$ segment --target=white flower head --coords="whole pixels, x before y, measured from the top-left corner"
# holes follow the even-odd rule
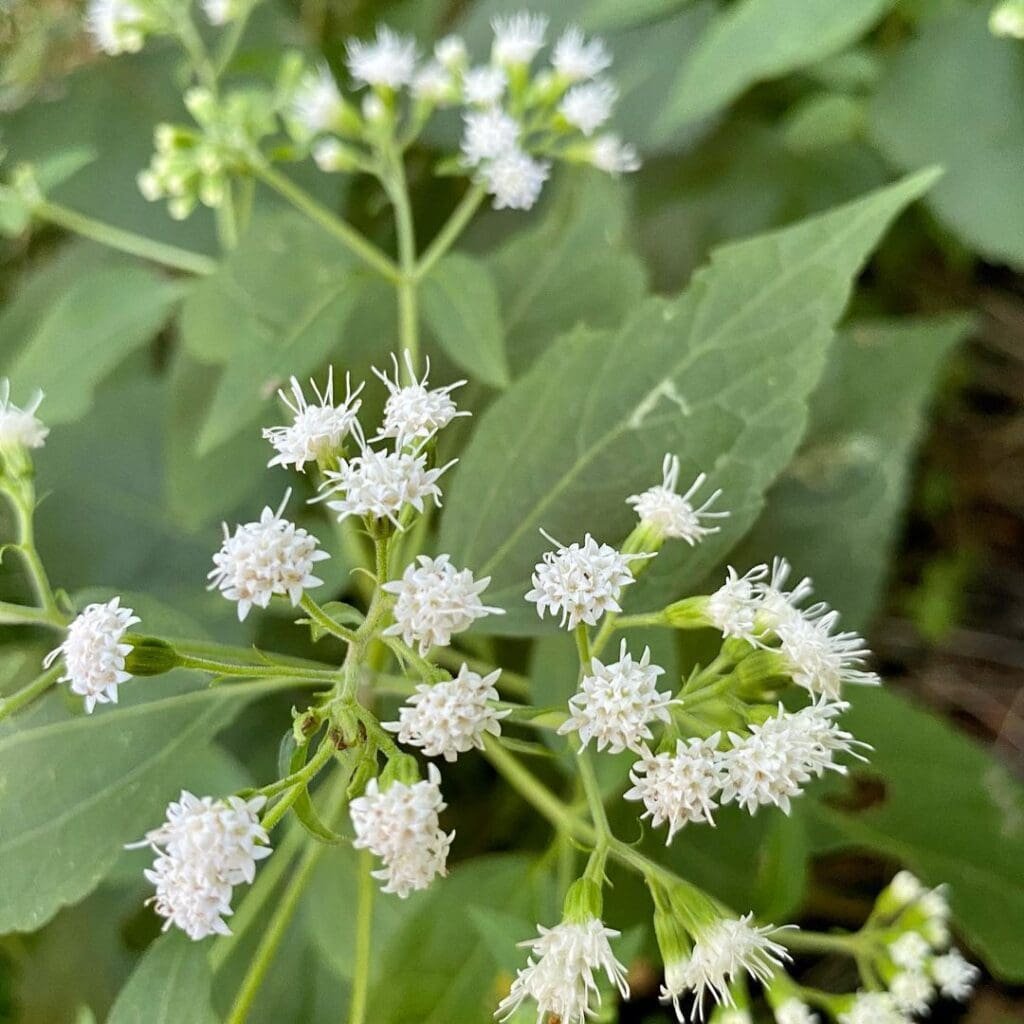
[[[888,945],[888,953],[890,958],[896,966],[906,971],[919,972],[924,969],[931,956],[931,947],[921,934],[915,931],[908,931]]]
[[[307,462],[324,461],[338,454],[345,439],[349,434],[358,431],[357,415],[361,406],[360,394],[363,384],[353,391],[347,375],[345,400],[335,404],[334,393],[333,368],[329,368],[326,386],[322,392],[311,378],[310,383],[316,398],[316,404],[307,402],[301,386],[295,377],[290,378],[291,397],[282,389],[278,391],[279,397],[293,415],[292,424],[263,429],[263,438],[268,440],[277,453],[267,465],[293,466],[302,472]]]
[[[48,667],[59,657],[63,657],[65,671],[59,680],[68,683],[71,692],[83,697],[86,712],[91,714],[97,703],[116,703],[118,699],[118,686],[133,677],[125,670],[126,658],[133,646],[123,642],[124,635],[130,627],[140,621],[131,608],[121,607],[119,596],[108,602],[90,604],[73,620],[61,645],[49,653],[44,660],[44,667]]]
[[[765,630],[774,630],[783,623],[792,621],[803,614],[798,607],[813,591],[812,580],[808,577],[801,578],[791,589],[787,589],[788,583],[792,568],[787,559],[778,556],[773,558],[769,576],[757,584],[755,590],[758,602],[758,625]],[[818,604],[815,608],[823,607]]]
[[[399,721],[382,724],[384,728],[397,734],[401,743],[422,748],[427,757],[443,756],[448,763],[455,761],[458,755],[474,748],[483,749],[483,735],[500,736],[500,720],[510,714],[509,710],[499,711],[492,706],[500,698],[495,686],[500,673],[499,669],[483,677],[463,665],[454,679],[436,684],[420,684],[399,712]]]
[[[489,107],[498,104],[503,98],[507,85],[507,77],[503,68],[490,65],[485,65],[465,70],[462,75],[462,96],[465,103],[474,106]]]
[[[215,26],[223,26],[243,15],[253,0],[200,0],[206,18]]]
[[[935,988],[930,978],[922,971],[909,970],[898,973],[890,982],[890,992],[899,1010],[909,1016],[926,1015],[935,996]]]
[[[327,553],[318,549],[318,540],[304,529],[283,518],[282,513],[292,493],[289,489],[276,512],[268,506],[263,509],[260,520],[236,526],[234,534],[230,534],[227,524],[223,524],[224,538],[221,548],[213,557],[214,569],[207,575],[211,582],[208,589],[219,589],[227,599],[237,602],[238,619],[244,620],[253,606],[266,608],[274,595],[287,595],[293,606],[298,604],[305,590],[321,585],[323,581],[311,573],[315,563],[330,557]]]
[[[902,870],[895,875],[888,888],[889,894],[900,909],[916,902],[926,894],[927,890],[917,877],[908,871]]]
[[[427,103],[442,103],[452,100],[455,95],[455,87],[451,73],[439,61],[430,61],[417,71],[413,78],[411,90],[415,98]]]
[[[400,635],[408,646],[417,645],[424,657],[433,646],[449,646],[452,635],[466,630],[478,619],[490,614],[505,614],[503,609],[483,605],[480,596],[490,582],[490,576],[476,581],[469,569],[458,569],[451,564],[448,555],[443,554],[434,559],[422,554],[406,568],[401,579],[385,583],[381,589],[396,596],[393,611],[395,622],[385,630],[385,635]]]
[[[400,385],[400,371],[397,357],[392,353],[394,380],[374,367],[373,372],[385,385],[389,393],[384,409],[384,420],[380,431],[373,441],[393,438],[399,448],[409,443],[425,441],[445,427],[457,416],[469,416],[470,412],[460,412],[451,396],[452,392],[466,383],[463,379],[433,390],[429,386],[430,363],[427,359],[423,378],[407,386]],[[411,356],[407,351],[405,357],[410,379],[414,378]]]
[[[1020,0],[1004,0],[992,10],[989,20],[989,27],[992,34],[998,37],[1004,37],[1018,39],[1024,39],[1024,2]]]
[[[590,150],[590,162],[596,168],[606,173],[617,176],[626,173],[632,173],[640,169],[641,161],[634,146],[623,142],[616,134],[607,133],[595,139]]]
[[[705,613],[707,620],[721,632],[724,638],[742,638],[753,644],[758,639],[756,621],[760,605],[758,585],[768,574],[768,566],[763,564],[754,567],[741,577],[732,566],[728,567],[725,583],[708,598]]]
[[[489,107],[485,109],[468,111],[464,116],[464,130],[461,145],[463,161],[469,166],[477,166],[483,161],[497,159],[510,152],[516,152],[521,127],[518,121],[498,107]]]
[[[173,926],[178,928],[194,941],[199,941],[211,935],[230,935],[231,931],[224,919],[232,914],[231,902],[233,887],[210,876],[201,865],[169,856],[157,856],[151,869],[144,870],[144,877],[154,886],[155,892],[148,902],[157,914],[164,919],[163,932]]]
[[[581,922],[565,921],[550,929],[538,925],[538,937],[519,944],[531,950],[526,967],[519,969],[509,994],[499,1004],[496,1015],[502,1021],[509,1020],[528,999],[536,1003],[538,1022],[553,1017],[563,1024],[585,1024],[594,1013],[594,1005],[600,1001],[595,974],[602,971],[625,999],[629,993],[624,966],[616,959],[609,940],[619,937],[619,932],[609,929],[596,917]]]
[[[558,549],[544,553],[532,576],[533,588],[525,596],[526,600],[536,603],[538,614],[542,619],[546,611],[559,616],[563,628],[573,629],[581,623],[594,626],[607,611],[620,612],[621,608],[618,602],[623,588],[635,582],[630,566],[631,561],[652,557],[647,554],[626,555],[607,544],[599,544],[588,532],[583,542],[565,546],[547,534],[540,531]]]
[[[558,109],[567,122],[589,137],[610,118],[619,92],[612,83],[604,81],[596,81],[573,86],[563,98]]]
[[[819,1024],[819,1019],[806,1004],[795,996],[786,1000],[774,1010],[776,1024]]]
[[[638,753],[643,753],[643,741],[653,739],[649,724],[656,721],[668,722],[671,693],[657,691],[657,679],[665,670],[650,663],[650,650],[646,647],[640,660],[634,661],[622,639],[619,660],[606,665],[596,658],[591,659],[590,673],[584,676],[577,691],[568,701],[571,717],[557,729],[560,734],[578,732],[582,750],[594,739],[599,752],[607,748],[613,755],[628,748]]]
[[[723,779],[717,748],[721,735],[717,733],[705,739],[693,737],[688,740],[677,739],[675,753],[663,752],[656,755],[644,749],[642,758],[633,765],[630,771],[631,788],[624,795],[625,800],[642,801],[645,808],[642,818],[650,818],[652,827],[656,828],[667,821],[669,825],[666,845],[670,844],[676,832],[688,823],[705,822],[714,825],[712,813],[717,807],[716,798],[722,786]]]
[[[838,1024],[909,1024],[909,1020],[900,1010],[891,994],[880,992],[861,992],[856,995],[850,1008],[837,1016]]]
[[[315,136],[335,129],[344,110],[344,101],[330,68],[323,62],[303,74],[291,99],[290,112],[295,121],[308,136]]]
[[[402,529],[401,515],[409,507],[422,514],[427,499],[440,508],[441,491],[436,481],[456,460],[438,468],[428,468],[426,455],[400,451],[395,452],[379,451],[364,447],[360,456],[339,461],[339,469],[325,471],[325,481],[322,487],[327,492],[320,498],[329,498],[326,506],[336,512],[339,522],[352,515],[388,520],[398,529]]]
[[[10,382],[8,378],[0,378],[0,449],[19,447],[30,449],[36,449],[43,446],[50,431],[35,415],[44,397],[43,391],[37,389],[27,405],[23,408],[14,405],[10,398]]]
[[[417,56],[416,42],[411,38],[399,35],[386,26],[379,26],[375,40],[370,42],[354,39],[348,41],[346,45],[348,68],[354,79],[359,83],[371,86],[396,89],[410,82],[414,74]]]
[[[335,173],[351,171],[358,167],[358,159],[353,150],[343,144],[338,138],[331,136],[325,136],[316,140],[311,147],[311,155],[318,168],[325,173]]]
[[[705,520],[714,520],[728,517],[730,512],[710,510],[721,495],[721,490],[716,490],[700,505],[695,507],[693,498],[706,481],[706,474],[700,473],[684,494],[675,493],[681,465],[677,456],[666,454],[663,461],[663,482],[627,499],[627,504],[633,506],[641,523],[655,530],[666,538],[682,539],[692,547],[709,535],[719,532],[721,527],[704,525]]]
[[[370,780],[363,795],[350,802],[350,815],[356,835],[352,845],[358,849],[367,849],[383,860],[383,867],[373,872],[373,877],[383,881],[382,891],[406,898],[411,892],[427,888],[436,876],[446,874],[447,855],[454,833],[447,834],[439,827],[439,815],[445,808],[439,786],[440,775],[435,765],[429,764],[427,779],[410,784],[394,782],[382,792],[377,778]]]
[[[508,16],[498,16],[492,19],[491,25],[494,32],[494,39],[492,47],[492,59],[496,64],[504,66],[523,65],[529,64],[544,45],[548,19],[545,15],[533,14],[525,10]]]
[[[930,966],[932,978],[944,997],[963,1002],[969,998],[980,976],[978,968],[968,962],[957,949],[953,949],[948,953],[933,959]]]
[[[450,71],[458,68],[467,60],[467,49],[464,39],[456,34],[451,34],[444,37],[435,44],[434,51],[434,56],[441,65]]]
[[[946,886],[940,886],[925,892],[917,902],[926,919],[921,927],[923,935],[935,949],[942,949],[949,945],[950,939],[949,917],[950,911]]]
[[[86,26],[96,45],[107,54],[114,56],[124,53],[138,52],[143,47],[149,23],[145,10],[137,0],[89,0],[86,16]]]
[[[551,168],[549,162],[536,160],[518,149],[514,148],[504,152],[484,166],[482,177],[488,192],[493,198],[492,207],[497,210],[504,209],[527,210],[535,206]]]
[[[573,25],[568,27],[558,39],[553,49],[552,64],[558,74],[569,83],[593,78],[612,65],[612,58],[601,38],[593,38],[587,41],[580,27]]]

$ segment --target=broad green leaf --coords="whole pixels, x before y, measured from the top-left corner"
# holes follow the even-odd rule
[[[486,265],[478,259],[461,253],[453,253],[444,257],[433,269],[422,285],[421,301],[424,318],[439,345],[458,366],[478,381],[500,388],[508,384],[509,376],[497,289],[493,278]]]
[[[812,399],[810,423],[803,448],[768,495],[764,514],[733,560],[742,567],[782,554],[790,559],[801,573],[815,578],[815,594],[841,610],[844,624],[860,630],[866,627],[884,581],[896,528],[905,502],[909,464],[924,424],[924,414],[939,371],[952,346],[964,337],[972,322],[966,316],[947,316],[941,318],[867,321],[847,328],[836,338],[822,382]]]
[[[49,425],[75,421],[91,407],[95,386],[134,350],[149,342],[163,325],[183,292],[183,286],[141,266],[128,265],[99,269],[75,279],[34,326],[14,362],[5,370],[16,386],[27,390],[39,386],[46,395],[44,418]]]
[[[622,185],[594,172],[564,182],[541,221],[512,238],[487,260],[500,292],[509,360],[516,374],[526,369],[559,334],[581,323],[596,327],[617,326],[645,294],[645,277],[642,263],[626,244],[627,218],[626,198]]]
[[[685,480],[707,470],[732,516],[696,550],[667,544],[627,600],[653,607],[697,582],[747,530],[760,511],[764,491],[791,457],[806,424],[808,398],[818,380],[834,325],[844,309],[856,274],[892,219],[935,180],[931,170],[796,226],[718,249],[707,268],[696,274],[688,291],[675,301],[648,299],[614,334],[578,330],[560,340],[484,414],[450,484],[439,544],[457,562],[493,578],[486,598],[509,612],[489,628],[517,634],[541,632],[535,610],[523,600],[534,564],[548,543],[538,533],[542,527],[567,544],[589,530],[605,542],[619,542],[634,521],[625,497],[655,483],[665,450],[680,454]]]
[[[870,28],[892,4],[892,0],[778,0],[743,0],[722,10],[699,41],[662,108],[659,121],[666,130],[717,112],[756,82],[777,77],[808,66],[844,48]]]
[[[209,964],[207,945],[189,940],[183,933],[173,931],[159,938],[147,951],[118,997],[107,1019],[108,1024],[215,1024],[216,1020],[211,1001],[212,976]]]
[[[990,259],[1024,266],[1024,205],[1011,199],[1024,193],[1024,163],[1019,159],[1024,146],[1024,107],[1017,101],[1024,87],[1024,62],[1018,41],[993,37],[987,27],[988,10],[983,7],[963,7],[955,15],[930,22],[894,59],[878,89],[869,112],[871,133],[884,154],[899,167],[907,168],[931,161],[942,163],[946,173],[927,200],[931,208],[966,244]]]
[[[0,849],[4,870],[0,878],[0,932],[35,930],[52,917],[60,907],[77,901],[94,888],[114,864],[124,843],[138,838],[159,819],[164,802],[176,791],[175,765],[207,747],[211,739],[249,702],[282,686],[264,681],[196,691],[127,707],[101,707],[96,714],[8,732],[0,737],[0,818],[4,823]],[[131,685],[160,687],[160,681],[137,681]]]
[[[863,104],[860,100],[841,93],[819,93],[804,99],[789,110],[783,127],[786,144],[796,152],[806,152],[834,147],[855,139],[862,133],[865,117]]]
[[[1010,982],[1024,982],[1024,872],[1024,790],[997,761],[963,734],[886,690],[859,691],[843,726],[874,747],[869,766],[853,771],[854,781],[861,773],[883,778],[886,793],[880,802],[861,810],[841,810],[839,805],[813,804],[814,814],[827,829],[819,847],[865,847],[893,857],[931,885],[947,884],[956,927],[997,978]]]

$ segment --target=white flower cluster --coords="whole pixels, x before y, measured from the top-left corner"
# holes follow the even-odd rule
[[[397,733],[399,742],[421,748],[427,757],[443,756],[447,762],[454,762],[458,755],[474,748],[482,749],[484,734],[500,735],[500,720],[510,714],[510,710],[498,710],[492,705],[500,699],[495,685],[500,674],[500,669],[482,677],[463,664],[455,678],[445,682],[418,685],[415,692],[399,710],[399,721],[382,724],[385,729]]]
[[[318,539],[281,516],[290,496],[289,490],[277,512],[265,506],[259,521],[238,525],[232,536],[224,523],[224,542],[213,558],[214,568],[208,575],[211,589],[219,588],[227,599],[237,602],[238,620],[244,620],[253,606],[266,608],[274,595],[288,595],[293,606],[299,603],[305,590],[321,585],[322,581],[311,572],[316,562],[329,558],[327,553],[318,549]]]
[[[505,614],[503,609],[483,605],[480,596],[490,582],[490,577],[475,580],[470,570],[453,567],[447,554],[442,554],[434,558],[422,554],[406,568],[401,579],[385,583],[381,589],[395,596],[393,611],[395,622],[384,631],[384,635],[399,635],[408,646],[418,645],[419,653],[425,656],[433,646],[449,646],[452,636],[469,628],[475,620],[490,614]]]
[[[143,47],[151,23],[143,0],[89,0],[86,16],[86,26],[97,47],[110,55],[137,52]]]
[[[653,739],[649,724],[655,721],[668,722],[671,694],[657,691],[657,679],[665,670],[650,663],[650,650],[646,647],[640,660],[635,662],[627,650],[626,641],[622,639],[619,660],[606,665],[595,657],[591,663],[591,674],[585,675],[576,694],[569,699],[570,718],[558,729],[559,735],[577,731],[583,749],[594,738],[599,752],[608,748],[610,753],[619,753],[628,748],[638,753],[642,751],[643,741]]]
[[[94,603],[86,607],[68,627],[67,634],[61,645],[49,653],[44,660],[44,667],[49,667],[59,656],[64,658],[65,672],[60,681],[69,683],[70,691],[83,697],[86,712],[91,714],[97,703],[116,703],[118,699],[118,686],[132,677],[125,669],[126,659],[133,646],[123,642],[123,636],[130,627],[140,621],[131,608],[121,607],[119,596],[106,603]]]
[[[710,623],[722,631],[723,636],[742,638],[755,645],[778,650],[786,671],[798,685],[832,700],[840,699],[843,684],[878,685],[878,675],[861,668],[871,653],[857,633],[836,631],[839,615],[821,601],[804,609],[798,606],[811,593],[811,581],[805,577],[791,590],[784,589],[791,570],[786,559],[776,558],[770,568],[765,564],[754,567],[741,577],[729,566],[726,582],[708,599],[705,613]]]
[[[261,796],[246,801],[236,795],[224,800],[207,797],[199,798],[184,790],[178,801],[169,804],[165,823],[128,848],[150,847],[158,854],[152,868],[144,873],[157,891],[150,901],[159,915],[165,919],[164,930],[175,925],[196,941],[212,934],[231,934],[224,918],[232,914],[231,902],[234,886],[254,881],[256,862],[270,855],[269,837],[260,822],[259,813],[267,799]]]
[[[671,1002],[679,1021],[685,1020],[680,1000],[689,993],[694,994],[694,1016],[703,1017],[705,1001],[709,995],[716,1004],[734,1006],[731,984],[748,975],[762,982],[768,981],[777,967],[790,958],[785,948],[769,937],[779,930],[774,926],[757,926],[752,923],[752,915],[748,914],[738,919],[721,919],[700,933],[688,958],[666,966],[665,982],[661,991],[662,1002]]]
[[[43,446],[49,430],[35,415],[44,397],[43,392],[37,389],[27,406],[23,408],[16,406],[10,399],[10,382],[8,378],[0,378],[0,450],[7,448],[17,448],[36,449]]]
[[[445,876],[447,856],[454,832],[446,834],[439,826],[439,815],[445,808],[439,786],[440,775],[435,765],[429,764],[427,779],[410,784],[394,781],[383,791],[377,778],[370,780],[363,795],[351,801],[350,814],[356,835],[353,845],[359,849],[368,849],[383,861],[384,866],[371,874],[383,882],[382,891],[405,898],[413,891],[425,889],[437,875]]]
[[[723,492],[716,490],[698,507],[691,501],[707,480],[706,474],[700,473],[684,494],[676,493],[681,463],[676,455],[666,454],[664,458],[662,483],[627,499],[627,503],[634,507],[641,523],[663,538],[682,539],[692,547],[709,535],[719,532],[720,526],[705,526],[703,520],[714,520],[728,517],[730,512],[710,510]]]
[[[618,932],[608,928],[596,917],[581,922],[565,921],[550,929],[538,925],[538,937],[519,944],[531,950],[526,967],[519,969],[508,994],[499,1005],[495,1015],[504,1021],[512,1017],[528,999],[537,1003],[537,1022],[553,1018],[564,1024],[585,1024],[595,1013],[594,1004],[600,1001],[596,975],[602,971],[624,998],[628,998],[629,989],[625,976],[625,967],[615,957],[609,940],[618,937]]]
[[[808,1005],[798,998],[792,997],[786,1000],[774,1010],[776,1024],[819,1024],[819,1017],[811,1011]]]
[[[406,386],[401,385],[399,364],[396,356],[392,354],[394,379],[377,369],[372,370],[388,389],[388,396],[384,409],[384,421],[375,441],[393,439],[397,447],[426,442],[458,416],[470,416],[469,411],[459,411],[450,393],[466,384],[465,379],[432,390],[429,386],[430,360],[426,360],[425,371],[421,379],[416,380],[410,354],[406,351],[405,358],[408,374],[413,383]]]

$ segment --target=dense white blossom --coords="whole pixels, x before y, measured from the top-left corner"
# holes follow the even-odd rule
[[[373,441],[393,438],[398,448],[415,441],[426,440],[445,427],[457,416],[469,416],[469,412],[459,412],[451,396],[451,392],[467,383],[464,379],[438,388],[429,388],[430,363],[428,358],[423,378],[405,386],[400,385],[400,371],[397,357],[393,355],[394,381],[375,367],[373,371],[388,389],[389,395],[385,403],[383,426]],[[405,356],[410,379],[415,377],[409,352]]]
[[[68,682],[71,692],[83,697],[86,712],[91,714],[97,703],[116,703],[118,699],[118,686],[132,677],[125,669],[126,659],[133,646],[123,642],[124,635],[130,627],[140,621],[131,608],[121,607],[119,596],[108,602],[90,604],[73,620],[61,645],[49,653],[44,660],[44,667],[48,667],[59,657],[63,657],[65,670],[59,681]]]
[[[369,782],[363,795],[350,801],[350,815],[356,835],[352,845],[358,849],[368,849],[383,861],[383,867],[373,872],[373,877],[383,881],[382,891],[405,898],[413,891],[427,888],[437,875],[445,876],[447,856],[454,833],[447,834],[439,827],[439,815],[445,808],[439,786],[440,776],[435,765],[429,764],[427,779],[410,784],[394,782],[383,792],[376,777]]]
[[[723,777],[717,747],[721,737],[716,733],[705,739],[694,737],[687,740],[677,739],[674,753],[665,751],[655,755],[645,748],[642,758],[633,765],[630,771],[631,788],[624,795],[624,799],[643,802],[645,809],[642,818],[650,818],[652,827],[656,828],[667,821],[669,825],[666,846],[671,842],[676,832],[689,822],[704,822],[714,824],[712,814],[717,806],[715,799],[722,787]]]
[[[894,876],[888,888],[888,892],[898,907],[904,907],[916,902],[924,896],[928,891],[918,878],[908,871],[902,870]]]
[[[562,78],[570,82],[574,82],[592,78],[609,68],[613,60],[601,38],[593,38],[588,41],[579,27],[571,24],[561,35],[554,46],[551,59],[553,67]]]
[[[311,147],[311,155],[318,168],[325,173],[335,173],[351,170],[356,166],[353,151],[333,136],[326,136],[316,140]]]
[[[502,153],[482,166],[482,178],[488,192],[493,198],[493,209],[505,209],[528,210],[534,206],[549,175],[550,167],[549,162],[536,160],[517,148],[513,148]]]
[[[142,5],[136,0],[89,0],[86,16],[86,26],[96,45],[109,55],[136,52],[144,45],[148,19]]]
[[[416,44],[412,38],[398,34],[386,26],[379,26],[376,37],[372,42],[353,39],[346,44],[347,62],[350,73],[357,82],[372,86],[396,89],[410,82],[414,74],[416,62]]]
[[[767,575],[767,565],[758,565],[740,577],[732,566],[727,567],[726,582],[708,598],[705,611],[708,621],[720,631],[725,638],[740,638],[755,644],[758,635],[756,622],[760,604],[758,585]]]
[[[935,988],[930,978],[922,971],[907,970],[899,973],[893,977],[889,984],[890,992],[899,1010],[908,1016],[923,1015],[927,1014],[931,1003],[935,996]]]
[[[448,646],[452,635],[468,629],[476,619],[492,614],[505,614],[503,609],[483,605],[480,595],[490,583],[490,576],[475,580],[470,569],[456,569],[446,553],[434,558],[422,554],[405,569],[401,579],[385,583],[381,589],[395,596],[393,611],[395,622],[384,631],[384,635],[400,635],[408,646],[417,645],[421,654],[425,656],[432,646]]]
[[[484,65],[466,70],[462,76],[462,95],[465,103],[483,107],[489,107],[499,103],[504,96],[507,85],[507,77],[504,69],[490,65]]]
[[[1024,4],[1019,0],[1002,0],[991,12],[989,19],[989,28],[994,36],[1018,39],[1024,39]]]
[[[201,0],[201,5],[207,19],[215,26],[222,26],[242,16],[254,0]]]
[[[544,44],[548,20],[547,16],[521,11],[511,15],[494,17],[490,23],[495,34],[492,49],[492,60],[499,65],[516,65],[527,64],[533,59]]]
[[[263,429],[263,438],[268,440],[277,453],[267,465],[293,466],[302,472],[307,462],[317,462],[337,455],[346,437],[358,429],[357,415],[361,406],[360,394],[363,384],[353,391],[347,376],[345,400],[335,404],[334,393],[333,368],[329,368],[326,386],[322,393],[312,379],[310,383],[316,398],[316,403],[307,402],[301,386],[295,377],[290,378],[290,397],[283,389],[278,392],[279,397],[292,414],[292,423]]]
[[[641,524],[650,527],[666,538],[681,539],[693,546],[709,535],[719,532],[720,526],[705,526],[703,520],[712,520],[729,517],[730,512],[710,510],[721,495],[721,490],[716,490],[699,506],[695,507],[692,499],[707,480],[706,474],[700,473],[684,494],[675,493],[681,465],[677,456],[666,454],[662,466],[663,474],[662,483],[628,498],[626,503],[634,507]]]
[[[886,992],[862,992],[857,994],[850,1008],[837,1016],[838,1024],[909,1024],[908,1018],[900,1011],[892,995]]]
[[[456,69],[464,63],[467,57],[467,48],[463,38],[455,34],[451,34],[444,37],[435,44],[434,51],[435,57],[441,65],[450,70]]]
[[[592,659],[589,674],[584,675],[578,690],[568,701],[571,716],[558,728],[559,735],[577,731],[583,749],[593,738],[599,752],[607,748],[614,754],[628,748],[642,754],[644,741],[652,739],[650,724],[656,721],[668,722],[671,693],[657,691],[657,678],[665,672],[661,667],[650,663],[650,650],[646,646],[640,661],[634,661],[622,639],[619,659],[606,665],[596,657]]]
[[[344,108],[344,101],[330,68],[324,62],[314,68],[308,69],[301,78],[291,100],[290,109],[291,116],[307,135],[312,136],[336,129]]]
[[[563,1024],[584,1024],[593,1015],[595,1006],[600,1000],[596,975],[602,971],[625,999],[630,992],[625,975],[625,967],[616,959],[609,940],[619,937],[619,932],[608,928],[596,917],[580,922],[565,921],[550,929],[538,925],[538,937],[519,944],[531,950],[526,967],[519,969],[508,996],[501,1001],[495,1015],[503,1021],[511,1018],[527,1000],[536,1002],[538,1023],[553,1017]]]
[[[804,577],[791,588],[787,589],[792,567],[786,558],[774,557],[767,577],[758,583],[755,589],[758,605],[757,613],[759,626],[767,630],[775,630],[782,622],[788,622],[802,614],[797,608],[813,591],[812,582],[809,577]],[[768,570],[766,565],[758,568]]]
[[[469,166],[477,166],[483,161],[495,159],[516,149],[521,128],[517,120],[498,107],[490,107],[482,110],[472,110],[464,115],[464,131],[461,144],[461,149],[464,162]]]
[[[575,86],[563,97],[558,109],[567,122],[577,128],[586,136],[590,136],[609,119],[619,92],[611,82],[597,81]]]
[[[796,997],[792,997],[782,1002],[774,1012],[776,1024],[819,1024],[819,1019],[806,1004]]]
[[[944,997],[963,1002],[969,998],[980,975],[978,968],[968,962],[957,949],[953,949],[949,953],[934,958],[930,965],[932,978]]]
[[[581,623],[594,626],[607,611],[622,611],[618,602],[623,587],[635,582],[629,563],[635,560],[649,558],[648,554],[624,554],[607,544],[599,544],[588,532],[583,542],[564,546],[548,535],[544,535],[558,550],[545,552],[532,575],[532,588],[525,596],[526,600],[536,603],[539,618],[547,612],[559,616],[563,627],[571,630]]]
[[[411,89],[414,96],[421,101],[432,103],[439,103],[452,99],[454,95],[454,83],[450,72],[439,61],[430,61],[418,70],[414,76]]]
[[[365,446],[358,457],[340,460],[338,470],[325,471],[327,507],[336,512],[339,522],[352,515],[390,520],[397,528],[401,528],[400,516],[408,506],[422,514],[426,500],[432,500],[439,508],[441,493],[436,481],[454,462],[435,468],[428,468],[426,455],[400,451],[396,452],[378,451]]]
[[[888,945],[888,953],[890,958],[896,966],[906,971],[920,971],[924,969],[931,955],[931,947],[921,934],[915,931],[908,931]]]
[[[414,693],[400,709],[398,722],[383,723],[384,728],[396,733],[400,742],[421,748],[427,757],[443,756],[449,762],[455,761],[458,755],[474,748],[483,749],[483,739],[486,734],[500,736],[500,720],[510,714],[510,710],[497,710],[492,704],[500,699],[495,685],[500,674],[500,669],[482,677],[463,664],[454,679],[434,684],[419,684]]]
[[[208,574],[211,589],[219,589],[228,600],[237,601],[238,620],[244,620],[253,606],[266,608],[274,595],[287,595],[293,605],[298,605],[305,590],[321,585],[322,581],[311,572],[316,562],[329,558],[327,553],[318,549],[318,540],[304,529],[283,518],[282,513],[291,494],[289,490],[276,512],[268,506],[263,509],[260,520],[236,526],[234,534],[230,533],[227,524],[223,524],[224,538],[221,548],[213,557],[214,569]]]
[[[44,397],[43,391],[37,389],[25,408],[17,407],[10,399],[10,381],[6,378],[0,378],[0,449],[7,447],[21,447],[35,449],[42,447],[50,431],[35,415]]]
[[[925,892],[918,901],[918,906],[925,916],[925,920],[921,928],[923,934],[935,949],[942,949],[949,945],[950,939],[950,930],[949,925],[950,909],[945,886],[939,886]]]
[[[635,172],[641,167],[641,161],[634,146],[624,142],[615,134],[607,133],[594,140],[590,152],[590,160],[593,166],[606,173],[616,175]]]

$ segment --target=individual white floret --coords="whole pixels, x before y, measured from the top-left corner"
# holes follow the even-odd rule
[[[706,474],[700,473],[683,495],[676,492],[680,468],[679,457],[669,454],[664,457],[662,483],[626,499],[627,503],[635,508],[639,521],[665,538],[682,539],[692,547],[709,535],[720,532],[718,525],[705,525],[705,521],[712,521],[728,517],[730,512],[710,510],[721,495],[721,490],[716,490],[697,507],[692,500],[706,481]]]

